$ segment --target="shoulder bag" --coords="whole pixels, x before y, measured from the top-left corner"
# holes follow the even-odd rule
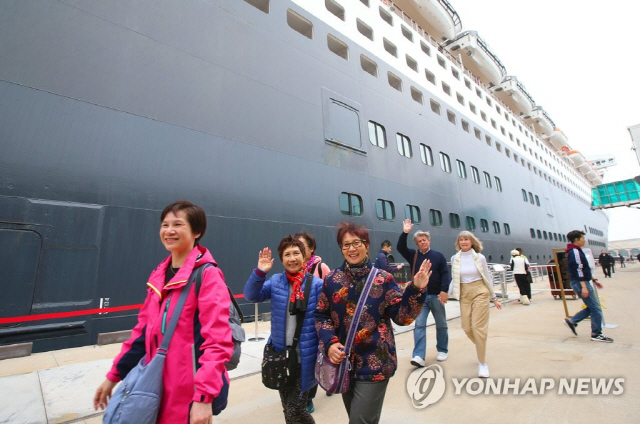
[[[357,330],[358,325],[373,281],[377,273],[378,269],[373,266],[364,286],[354,313],[344,347],[344,351],[347,357],[339,364],[334,364],[330,360],[319,347],[315,368],[315,377],[321,387],[329,394],[340,393],[344,393],[348,391],[350,387],[350,379],[351,365],[350,354]]]
[[[103,424],[155,424],[161,406],[163,387],[163,381],[162,377],[165,360],[170,343],[191,286],[202,271],[202,266],[193,271],[187,284],[182,288],[181,292],[162,342],[155,355],[149,364],[145,364],[145,356],[141,359],[137,366],[133,368],[115,390],[108,403],[103,419]]]

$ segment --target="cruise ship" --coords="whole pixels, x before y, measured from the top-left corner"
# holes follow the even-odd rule
[[[97,343],[99,335],[133,328],[149,273],[167,254],[158,239],[160,210],[172,200],[187,199],[206,208],[209,230],[201,242],[213,252],[233,292],[240,294],[263,246],[275,248],[283,235],[305,230],[316,235],[319,255],[334,268],[343,262],[335,241],[335,224],[347,220],[366,226],[371,232],[373,256],[384,239],[396,242],[405,218],[413,219],[416,229],[431,231],[433,247],[448,256],[454,253],[454,237],[463,229],[474,231],[485,244],[485,254],[492,263],[507,263],[511,249],[521,246],[532,262],[547,263],[554,248],[565,246],[568,230],[584,229],[592,249],[606,248],[608,216],[590,209],[591,190],[602,177],[570,142],[523,82],[508,72],[508,51],[500,59],[480,33],[464,27],[453,0],[212,0],[171,1],[7,0],[0,3],[0,264],[3,293],[0,303],[0,345],[33,342],[33,352]],[[253,306],[244,302],[245,314],[253,315]]]

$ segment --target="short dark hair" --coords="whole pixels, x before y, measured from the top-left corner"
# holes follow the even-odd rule
[[[518,247],[514,249],[516,250],[522,254],[523,250],[522,248]]]
[[[190,226],[193,233],[200,235],[195,239],[197,244],[205,233],[207,225],[205,212],[203,208],[185,200],[180,200],[171,203],[165,207],[161,214],[160,222],[163,222],[167,214],[171,212],[175,215],[180,211],[184,211]]]
[[[305,255],[305,248],[303,243],[296,237],[290,234],[284,237],[281,241],[277,249],[280,260],[282,261],[284,251],[288,248],[293,247],[298,247],[304,258]]]
[[[316,241],[314,237],[314,236],[307,232],[298,232],[293,236],[297,239],[303,238],[306,242],[311,251],[312,255],[315,251],[316,247]]]
[[[579,239],[586,234],[585,232],[577,230],[572,230],[574,231],[570,231],[567,235],[567,239],[568,239],[570,243],[575,243],[573,242]]]
[[[363,226],[359,226],[349,222],[342,222],[337,225],[337,242],[339,246],[342,246],[342,242],[346,234],[350,233],[358,237],[365,242],[369,247],[370,243],[369,235],[367,229]]]
[[[390,241],[388,240],[384,240],[381,245],[381,248],[387,247],[391,247],[392,245]]]

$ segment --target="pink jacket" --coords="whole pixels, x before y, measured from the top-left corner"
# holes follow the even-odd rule
[[[163,371],[164,386],[162,403],[157,423],[188,423],[190,402],[211,402],[217,397],[227,397],[229,381],[225,366],[233,351],[232,333],[228,322],[229,316],[230,300],[221,269],[209,266],[204,272],[198,300],[195,294],[195,286],[191,288],[172,339]],[[168,325],[182,288],[187,283],[193,269],[207,263],[215,264],[215,260],[207,249],[197,245],[188,256],[184,264],[168,284],[164,285],[166,271],[170,263],[171,257],[164,260],[150,275],[147,296],[138,316],[138,323],[134,328],[130,339],[123,344],[120,354],[116,358],[107,378],[115,382],[120,381],[145,355],[147,363],[152,359],[163,338],[163,321]],[[170,306],[164,319],[167,302]],[[215,402],[223,401],[227,400],[218,398]]]

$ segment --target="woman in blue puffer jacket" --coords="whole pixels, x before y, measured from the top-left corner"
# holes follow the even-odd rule
[[[278,247],[278,253],[286,272],[274,275],[270,279],[265,279],[274,262],[269,247],[260,250],[257,268],[253,271],[244,288],[244,295],[247,300],[258,303],[271,299],[271,335],[270,339],[275,351],[279,352],[292,345],[297,323],[297,311],[302,304],[307,303],[297,350],[300,365],[295,382],[279,390],[286,423],[297,423],[306,424],[315,422],[311,415],[306,409],[308,392],[316,383],[314,373],[318,344],[314,315],[318,296],[322,289],[323,281],[317,277],[312,277],[308,302],[304,299],[307,276],[303,270],[305,254],[305,248],[302,242],[290,235],[282,239]]]

